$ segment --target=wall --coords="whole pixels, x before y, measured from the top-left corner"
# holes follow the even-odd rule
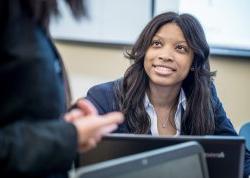
[[[57,43],[57,46],[64,60],[69,76],[71,87],[73,99],[74,100],[85,95],[88,89],[92,86],[96,84],[114,80],[121,77],[129,65],[129,61],[123,57],[123,49],[102,48],[81,46],[79,45],[72,45]]]
[[[122,76],[124,72],[129,65],[129,61],[123,57],[123,51],[125,50],[105,47],[89,47],[78,45],[58,43],[56,44],[65,62],[69,75],[74,100],[79,97],[84,96],[89,88],[95,84],[105,82],[116,79]],[[212,70],[217,70],[217,75],[215,79],[218,94],[229,117],[233,123],[237,130],[244,123],[250,120],[250,93],[249,95],[250,87],[250,58],[248,59],[214,57],[212,55],[211,60],[211,64]]]
[[[241,59],[237,58],[231,58],[211,57],[211,64],[212,70],[217,70],[217,75],[215,79],[215,82],[217,89],[218,94],[229,117],[237,129],[244,123],[250,121],[250,103],[249,105],[250,97],[250,58]]]

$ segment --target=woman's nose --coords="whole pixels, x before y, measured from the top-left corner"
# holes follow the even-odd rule
[[[164,50],[163,50],[159,53],[158,58],[159,59],[163,61],[173,61],[174,59],[174,57],[171,51],[172,50],[166,49]]]

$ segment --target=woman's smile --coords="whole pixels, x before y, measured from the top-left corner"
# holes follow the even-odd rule
[[[173,74],[176,70],[174,68],[164,65],[153,65],[153,68],[156,73],[160,75],[169,75]]]

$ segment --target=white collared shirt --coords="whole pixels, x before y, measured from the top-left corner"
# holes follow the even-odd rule
[[[182,107],[185,111],[186,109],[186,97],[183,89],[181,88],[176,111],[174,120],[175,122],[176,130],[177,128],[176,136],[180,135],[181,131],[181,125]],[[157,126],[157,115],[155,111],[154,107],[151,102],[150,102],[148,97],[146,93],[145,97],[144,104],[145,109],[151,120],[151,131],[152,135],[159,136],[159,134]]]

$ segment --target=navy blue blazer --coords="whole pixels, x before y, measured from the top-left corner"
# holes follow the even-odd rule
[[[113,111],[119,111],[117,104],[117,101],[115,97],[114,90],[114,85],[116,81],[112,81],[112,82],[105,83],[98,85],[94,86],[88,90],[87,94],[86,99],[90,100],[98,110],[99,114],[104,114]],[[215,120],[215,131],[214,135],[224,135],[237,136],[237,134],[232,124],[229,119],[228,119],[221,103],[217,95],[216,90],[214,85],[213,84],[211,88],[212,102],[213,106],[215,113],[214,112]],[[250,153],[246,151],[245,168],[245,176],[250,175]],[[120,125],[118,129],[114,132],[119,133],[129,133],[129,131],[128,127],[125,121],[124,123]],[[147,134],[151,134],[150,132]],[[185,133],[180,133],[183,134]]]

